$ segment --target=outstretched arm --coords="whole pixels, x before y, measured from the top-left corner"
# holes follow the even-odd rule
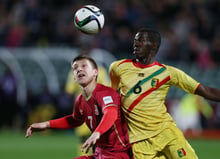
[[[74,119],[72,115],[69,115],[65,116],[61,118],[48,121],[38,123],[34,123],[30,125],[26,132],[26,138],[27,138],[32,135],[33,132],[40,131],[50,128],[61,129],[67,129],[76,127],[82,124],[85,121],[82,121]]]
[[[195,94],[197,94],[207,99],[215,101],[220,102],[220,90],[215,88],[210,88],[212,87],[205,86],[201,84],[196,91]]]
[[[40,131],[44,130],[50,127],[50,125],[49,121],[45,121],[47,122],[35,123],[31,124],[28,128],[26,132],[26,136],[25,137],[27,138],[32,135],[33,132]]]

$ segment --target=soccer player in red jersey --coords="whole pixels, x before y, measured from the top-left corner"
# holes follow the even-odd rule
[[[93,133],[91,135],[82,146],[82,151],[88,152],[89,149],[95,145],[96,145],[95,151],[92,156],[82,156],[75,159],[131,159],[131,154],[130,147],[128,138],[127,127],[121,112],[121,106],[120,97],[114,89],[97,83],[98,70],[96,62],[90,57],[85,55],[80,55],[73,59],[72,64],[72,68],[75,80],[81,86],[82,92],[77,98],[75,102],[73,114],[57,119],[52,120],[38,123],[34,123],[27,129],[26,136],[27,137],[31,136],[33,132],[49,128],[64,129],[74,128],[81,125],[85,122],[86,124]]]

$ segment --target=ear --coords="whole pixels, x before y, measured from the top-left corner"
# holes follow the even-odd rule
[[[152,49],[154,56],[157,54],[158,48],[157,44],[158,43],[154,42],[152,48]]]
[[[95,69],[95,75],[97,78],[98,74],[98,69]]]
[[[157,46],[158,47],[156,42],[154,42],[153,45],[153,49],[156,50],[157,50]]]

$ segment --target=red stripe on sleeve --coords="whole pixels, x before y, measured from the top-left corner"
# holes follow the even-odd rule
[[[194,95],[197,89],[198,89],[201,84],[202,83],[199,83],[194,92]]]

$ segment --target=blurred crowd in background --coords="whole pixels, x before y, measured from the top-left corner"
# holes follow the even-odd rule
[[[58,0],[0,0],[0,47],[12,48],[23,47],[35,47],[39,48],[54,47],[88,48],[86,49],[97,48],[105,49],[110,52],[117,58],[128,58],[132,57],[132,48],[134,35],[140,27],[153,27],[160,31],[162,38],[161,46],[158,55],[158,59],[168,61],[185,61],[194,63],[203,70],[211,69],[217,67],[220,62],[220,0],[108,0],[100,1],[96,0],[92,1],[80,0],[66,0],[62,1]],[[5,125],[10,127],[20,122],[23,128],[29,122],[34,121],[47,120],[55,117],[54,114],[58,117],[71,112],[73,106],[74,94],[68,94],[64,89],[58,96],[53,96],[48,92],[46,88],[44,93],[37,97],[29,95],[28,102],[25,107],[17,106],[15,94],[16,86],[16,82],[10,71],[0,80],[1,88],[1,107],[0,123],[0,127]],[[103,11],[105,18],[105,25],[103,30],[99,34],[91,36],[80,33],[74,26],[73,21],[74,13],[82,6],[87,4],[93,4],[99,7]],[[220,127],[219,121],[213,124],[203,124],[202,127],[212,127],[216,128]],[[216,110],[207,108],[206,116],[210,117]],[[220,109],[213,119],[216,121],[220,120]],[[16,118],[18,111],[24,119]],[[39,111],[42,116],[36,115]],[[28,116],[32,116],[31,120]]]
[[[108,50],[116,55],[123,56],[131,56],[133,39],[134,35],[139,28],[143,26],[148,26],[156,28],[161,32],[163,38],[160,50],[160,58],[172,60],[186,60],[195,61],[199,60],[204,65],[208,67],[214,63],[220,61],[220,23],[219,19],[220,13],[220,0],[137,0],[110,0],[100,1],[96,0],[92,1],[84,0],[80,1],[76,0],[67,0],[63,1],[55,0],[0,0],[0,46],[9,47],[41,47],[56,46],[79,47],[83,44],[89,43],[93,47],[98,47]],[[91,3],[101,8],[105,16],[105,26],[101,34],[92,37],[84,36],[75,29],[73,23],[74,13],[83,5]]]

